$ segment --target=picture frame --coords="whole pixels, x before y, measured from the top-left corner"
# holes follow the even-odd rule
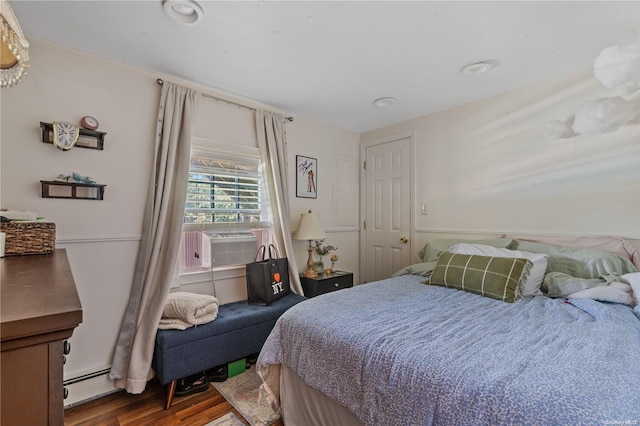
[[[317,160],[318,159],[300,155],[296,155],[296,197],[303,198],[310,198],[317,199]]]

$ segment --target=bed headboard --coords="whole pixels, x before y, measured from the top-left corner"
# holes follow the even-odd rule
[[[417,230],[415,235],[413,248],[414,250],[413,261],[419,262],[418,254],[427,242],[437,239],[447,239],[451,238],[468,239],[491,239],[506,238],[540,240],[544,240],[552,244],[551,240],[562,239],[593,238],[601,238],[605,236],[585,235],[568,235],[540,233],[515,233],[511,232],[505,233],[493,233],[474,231],[448,231],[431,230],[425,231],[421,230]],[[640,238],[632,238],[621,236],[616,238],[621,238],[633,246],[638,253],[640,253]]]

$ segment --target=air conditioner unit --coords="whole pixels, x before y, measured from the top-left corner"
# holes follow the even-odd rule
[[[252,232],[246,231],[205,231],[203,234],[203,239],[209,239],[208,244],[203,240],[203,249],[206,244],[210,247],[211,266],[216,267],[228,265],[237,265],[250,263],[254,261],[258,247],[257,246],[257,238]]]

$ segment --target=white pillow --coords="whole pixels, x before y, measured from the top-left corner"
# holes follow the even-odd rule
[[[632,289],[633,302],[633,306],[640,306],[640,271],[635,273],[628,273],[621,276],[622,280],[621,281],[629,283]]]
[[[626,283],[614,281],[606,285],[582,290],[564,296],[568,299],[591,299],[601,301],[617,303],[633,306],[632,291],[631,286]]]
[[[540,289],[546,272],[548,255],[523,251],[513,250],[503,248],[499,248],[481,244],[461,243],[449,247],[448,251],[453,253],[464,254],[490,256],[495,257],[518,258],[524,258],[530,260],[533,264],[521,294],[523,297],[543,294]]]

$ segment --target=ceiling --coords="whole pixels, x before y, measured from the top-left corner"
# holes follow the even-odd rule
[[[456,1],[342,1],[198,1],[204,11],[203,19],[197,25],[187,26],[174,23],[164,14],[162,0],[128,1],[27,1],[11,0],[10,4],[28,38],[38,38],[142,69],[191,81],[247,98],[347,130],[359,133],[592,68],[594,57],[604,48],[616,44],[638,43],[640,38],[640,2],[590,1],[474,1],[468,2]],[[489,59],[499,61],[500,65],[492,71],[477,75],[466,75],[459,72],[463,65]],[[372,101],[382,97],[394,97],[398,102],[386,108],[375,107]]]

